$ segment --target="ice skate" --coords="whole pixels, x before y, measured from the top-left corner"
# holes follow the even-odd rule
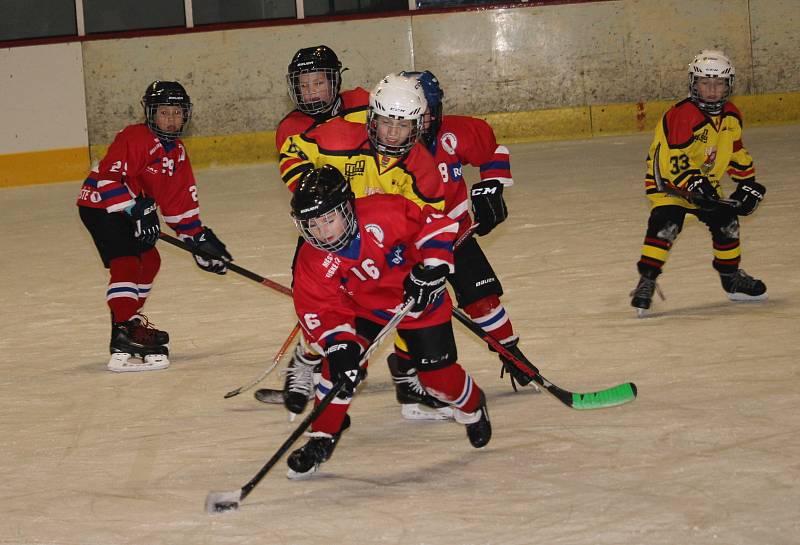
[[[319,466],[330,458],[342,434],[350,425],[350,417],[346,414],[340,431],[332,435],[322,432],[312,432],[307,434],[310,438],[306,444],[292,452],[287,459],[288,470],[287,477],[293,480],[302,480],[310,477],[318,470]]]
[[[389,354],[387,361],[396,391],[396,398],[401,407],[401,415],[408,420],[445,420],[453,418],[453,409],[447,404],[430,395],[421,384],[415,370],[405,373],[399,369],[396,354]]]
[[[768,297],[766,285],[761,280],[753,278],[742,269],[739,269],[733,273],[726,274],[720,273],[721,285],[731,301],[757,301],[766,300]]]
[[[471,413],[466,413],[457,409],[455,411],[455,419],[458,423],[465,424],[468,438],[472,446],[476,448],[482,448],[488,444],[492,435],[492,430],[486,403],[485,395],[481,391],[480,402],[480,407],[475,411]]]
[[[636,308],[637,316],[641,318],[647,316],[652,303],[653,294],[657,291],[663,301],[664,297],[655,280],[641,275],[636,287],[631,293],[631,306]]]
[[[107,365],[107,369],[113,372],[130,372],[160,370],[165,369],[169,366],[168,354],[170,349],[166,346],[153,343],[153,335],[147,333],[140,325],[132,320],[127,322],[113,323],[110,345],[111,357]]]
[[[286,377],[284,385],[283,396],[284,405],[288,411],[294,414],[300,414],[304,411],[308,401],[314,395],[314,377],[315,369],[321,364],[322,356],[307,354],[300,343],[295,347],[295,352],[286,370]]]
[[[506,371],[511,377],[512,387],[516,392],[518,383],[522,387],[529,385],[533,391],[540,394],[541,391],[537,384],[533,383],[533,378],[520,369],[508,358],[500,354],[500,359],[503,364],[501,368],[501,379]],[[531,363],[520,350],[518,346],[519,339],[516,337],[512,340],[501,344],[529,369],[538,375],[539,369]]]

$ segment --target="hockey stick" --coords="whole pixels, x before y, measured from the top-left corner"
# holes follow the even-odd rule
[[[270,373],[271,373],[280,361],[291,343],[296,336],[300,329],[300,324],[298,321],[294,327],[274,358],[272,364],[258,377],[246,386],[241,386],[225,394],[224,398],[230,398],[250,389],[260,382]]]
[[[653,165],[653,173],[655,185],[659,192],[681,197],[694,204],[702,203],[706,205],[727,207],[733,209],[734,213],[739,208],[740,204],[737,200],[718,198],[709,198],[698,193],[685,190],[678,188],[672,183],[665,183],[661,175],[659,161],[659,156],[661,143],[659,142],[654,150]]]
[[[198,251],[194,246],[168,234],[161,232],[158,237],[166,242],[193,254],[197,254],[207,259],[223,260],[226,264],[227,269],[238,274],[261,284],[269,288],[291,297],[292,293],[291,289],[272,280],[263,277],[255,273],[237,265],[230,260],[226,260],[219,256],[202,251]]]
[[[206,511],[210,513],[227,511],[237,509],[242,501],[247,497],[276,463],[305,431],[331,402],[344,386],[344,382],[339,382],[327,393],[253,478],[237,491],[221,492],[209,492],[205,504]],[[411,309],[414,304],[413,300],[409,300],[403,306],[380,331],[361,356],[358,367],[364,366],[369,357],[378,347],[383,340],[403,319]]]
[[[637,395],[637,388],[633,382],[625,383],[599,391],[583,393],[577,393],[562,389],[549,381],[544,377],[530,364],[522,361],[505,347],[495,338],[485,331],[458,308],[453,308],[453,316],[497,352],[509,360],[518,368],[562,402],[569,407],[580,410],[605,408],[623,404],[634,400]]]

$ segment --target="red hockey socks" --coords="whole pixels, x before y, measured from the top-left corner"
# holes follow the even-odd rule
[[[136,313],[140,306],[138,292],[138,284],[140,265],[140,258],[133,256],[125,256],[112,259],[110,263],[110,279],[107,291],[107,303],[112,313],[112,318],[115,323],[127,321]]]
[[[512,324],[498,296],[494,295],[490,295],[479,300],[464,307],[465,312],[484,330],[502,343],[509,342],[515,338]]]

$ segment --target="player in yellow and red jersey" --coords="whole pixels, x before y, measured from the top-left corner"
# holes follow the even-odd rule
[[[763,282],[748,275],[739,267],[741,258],[739,215],[752,215],[767,191],[765,187],[756,181],[753,160],[744,146],[742,138],[742,114],[730,100],[734,85],[735,69],[723,51],[703,50],[689,64],[689,97],[675,104],[663,117],[657,127],[648,154],[645,187],[651,210],[640,259],[637,264],[640,279],[632,295],[631,304],[640,316],[645,315],[651,304],[656,282],[683,227],[686,214],[691,214],[707,226],[711,234],[713,257],[712,266],[719,273],[723,289],[731,300],[738,301],[767,299],[767,288]],[[725,200],[720,183],[726,173],[738,187]]]

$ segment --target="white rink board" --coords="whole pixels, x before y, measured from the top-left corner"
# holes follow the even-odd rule
[[[293,430],[281,407],[258,404],[249,393],[225,401],[222,394],[259,376],[295,323],[289,299],[241,277],[203,274],[181,250],[162,244],[163,267],[147,307],[149,318],[172,335],[170,369],[160,372],[116,374],[104,370],[109,331],[104,272],[73,205],[80,182],[0,190],[3,235],[0,427],[2,440],[0,544],[116,545],[307,544],[567,545],[797,544],[800,528],[797,453],[800,448],[795,340],[800,333],[800,252],[797,235],[796,146],[800,125],[749,129],[745,139],[769,194],[755,216],[743,220],[743,267],[769,284],[770,301],[757,304],[728,303],[711,268],[710,238],[700,224],[688,221],[660,283],[668,300],[656,302],[656,316],[640,321],[628,304],[648,214],[641,183],[649,135],[511,146],[516,186],[506,192],[511,218],[481,243],[505,285],[505,302],[522,340],[522,348],[552,382],[575,391],[593,390],[632,380],[639,386],[639,399],[626,406],[595,412],[572,411],[547,394],[514,393],[498,376],[498,360],[456,323],[460,360],[486,391],[494,429],[493,441],[481,452],[470,448],[462,427],[452,423],[408,423],[400,419],[382,349],[350,411],[354,423],[319,474],[307,482],[288,482],[282,460],[234,513],[210,516],[202,507],[209,490],[233,490],[247,482]],[[240,265],[286,285],[296,236],[288,216],[288,197],[272,164],[257,167],[203,171],[198,174],[204,219],[224,241]],[[278,388],[283,377],[275,372],[262,384]]]

